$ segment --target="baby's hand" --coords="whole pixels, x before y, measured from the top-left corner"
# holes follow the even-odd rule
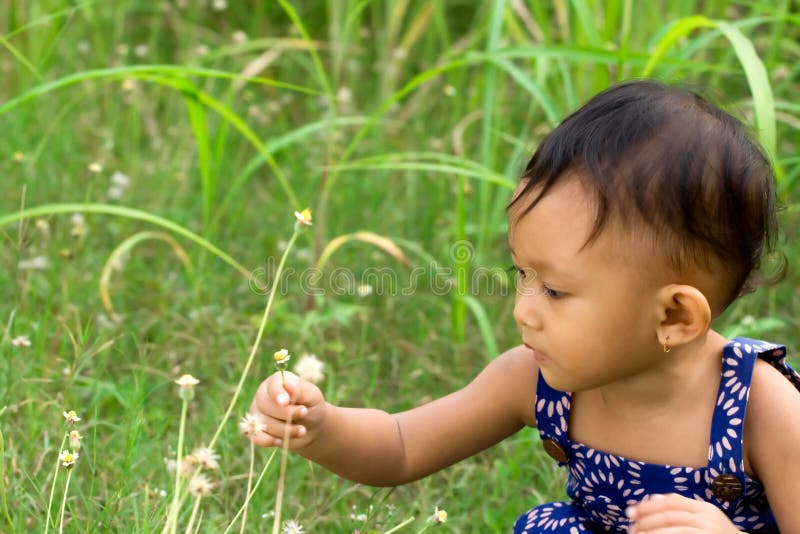
[[[283,446],[283,439],[289,438],[289,448],[294,450],[307,446],[316,436],[316,431],[324,418],[326,404],[320,390],[310,382],[301,379],[291,372],[285,372],[285,386],[282,382],[281,373],[276,372],[264,381],[259,387],[251,404],[250,413],[259,417],[266,426],[266,430],[250,438],[254,444],[261,446]]]
[[[689,498],[676,494],[654,495],[629,508],[626,513],[635,524],[628,530],[629,534],[692,533],[717,534],[731,534],[740,532],[720,509],[710,503]]]

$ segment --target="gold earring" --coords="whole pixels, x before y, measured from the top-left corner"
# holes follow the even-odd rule
[[[663,351],[666,353],[670,352],[671,348],[668,343],[669,339],[669,336],[667,336],[663,344]]]

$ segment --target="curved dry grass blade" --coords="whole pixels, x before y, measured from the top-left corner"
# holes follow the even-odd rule
[[[110,284],[111,276],[114,270],[118,268],[124,255],[130,252],[135,246],[144,241],[149,240],[157,240],[165,242],[169,245],[175,254],[185,267],[192,277],[193,269],[191,262],[183,247],[170,235],[162,232],[144,231],[133,235],[127,238],[118,245],[111,253],[107,259],[102,269],[99,284],[99,291],[102,304],[106,312],[109,316],[113,316],[114,312],[109,288]]]
[[[331,240],[322,251],[315,267],[321,271],[325,266],[334,252],[335,252],[345,244],[352,241],[359,241],[370,244],[380,249],[401,263],[408,265],[409,261],[404,252],[390,238],[366,231],[362,231],[349,234],[341,235]]]

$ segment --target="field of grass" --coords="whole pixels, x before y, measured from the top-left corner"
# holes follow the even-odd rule
[[[174,380],[186,372],[201,380],[187,412],[183,452],[213,441],[221,466],[209,474],[216,487],[199,505],[199,532],[223,532],[245,502],[251,449],[236,427],[260,381],[273,371],[272,352],[284,346],[295,356],[312,352],[326,364],[322,392],[335,404],[403,410],[451,391],[467,383],[493,356],[519,343],[513,319],[504,208],[519,171],[543,135],[591,95],[617,81],[647,76],[692,86],[751,124],[776,166],[782,203],[780,247],[790,261],[786,280],[740,300],[717,323],[723,333],[773,339],[800,349],[796,230],[800,149],[800,17],[790,0],[738,2],[724,0],[606,1],[329,0],[325,1],[143,0],[119,1],[0,1],[0,432],[0,532],[161,532],[173,498],[174,478],[165,461],[176,456],[182,406]],[[390,490],[361,486],[339,479],[299,457],[289,455],[281,513],[311,532],[384,532],[413,517],[402,532],[419,532],[437,505],[450,513],[443,530],[458,532],[504,531],[532,504],[563,496],[563,480],[530,428],[492,449],[422,481]],[[249,505],[247,532],[273,531],[281,454],[255,450],[255,475],[273,458]],[[293,232],[295,210],[311,207],[315,223],[293,245],[260,342],[252,352],[278,262]],[[83,442],[73,470],[55,469],[66,430],[63,411],[76,410]],[[194,503],[184,500],[177,525],[185,530]],[[232,416],[220,426],[232,400]]]

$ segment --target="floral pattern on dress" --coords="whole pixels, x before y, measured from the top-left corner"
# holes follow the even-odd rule
[[[567,493],[572,501],[542,504],[533,508],[518,518],[514,528],[514,533],[544,533],[577,534],[587,532],[626,532],[629,526],[624,509],[651,494],[677,493],[684,496],[713,503],[727,514],[737,528],[752,533],[779,532],[767,501],[763,485],[745,473],[742,451],[742,436],[753,368],[757,358],[761,358],[779,370],[800,390],[800,375],[785,362],[786,350],[784,346],[745,338],[736,338],[725,346],[722,356],[722,372],[711,426],[707,466],[699,468],[652,464],[634,460],[596,450],[569,439],[568,428],[571,394],[552,389],[539,374],[535,408],[537,424],[542,440],[555,440],[567,454],[567,461],[560,464],[568,469]],[[731,474],[741,483],[743,490],[740,496],[732,500],[723,500],[714,495],[711,488],[714,477]]]

